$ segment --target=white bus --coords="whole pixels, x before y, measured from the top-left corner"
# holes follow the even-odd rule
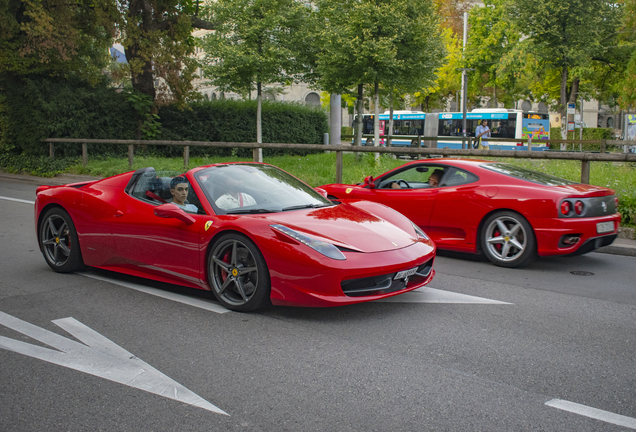
[[[519,139],[533,137],[532,150],[537,151],[546,150],[550,146],[540,141],[549,139],[550,133],[550,122],[548,114],[538,113],[509,109],[475,109],[466,114],[467,124],[467,135],[474,138],[476,129],[483,119],[487,121],[488,126],[491,130],[491,138],[508,138]],[[462,140],[445,141],[443,137],[462,137],[463,119],[463,114],[459,112],[426,113],[420,112],[396,111],[393,116],[394,122],[394,130],[393,135],[403,136],[392,140],[393,146],[412,146],[419,136],[438,137],[437,148],[462,149]],[[527,145],[522,142],[499,142],[490,140],[490,149],[497,150],[527,150]],[[388,128],[389,112],[379,115],[381,146],[386,142],[384,136],[388,135]],[[363,117],[363,134],[373,134],[373,115],[366,113]],[[366,145],[373,145],[373,138],[366,138]],[[432,146],[436,144],[429,141]]]

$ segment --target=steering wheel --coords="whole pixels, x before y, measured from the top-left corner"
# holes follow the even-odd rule
[[[402,186],[403,184],[405,188],[409,188],[410,190],[411,186],[407,183],[408,182],[402,179],[398,179],[400,180],[397,180],[397,184]]]

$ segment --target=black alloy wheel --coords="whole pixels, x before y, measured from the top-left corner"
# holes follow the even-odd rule
[[[212,291],[221,304],[231,310],[243,312],[251,311],[270,305],[270,278],[268,268],[262,255],[254,243],[246,237],[237,233],[230,233],[221,236],[213,244],[208,261],[208,275]]]
[[[40,221],[39,234],[39,241],[42,252],[46,262],[54,271],[62,273],[73,272],[79,270],[83,267],[83,263],[77,233],[73,222],[70,216],[66,211],[59,207],[55,207],[47,211]]]

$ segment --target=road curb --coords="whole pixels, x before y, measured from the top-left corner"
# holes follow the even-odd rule
[[[625,256],[629,256],[636,257],[636,246],[622,245],[616,245],[612,244],[612,245],[601,247],[594,252],[617,255]],[[633,242],[636,243],[636,241]]]

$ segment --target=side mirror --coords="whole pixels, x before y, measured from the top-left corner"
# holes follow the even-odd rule
[[[374,189],[375,187],[373,176],[370,175],[365,178],[365,179],[362,186],[365,188],[367,188]]]
[[[167,203],[154,208],[154,214],[159,217],[164,218],[175,218],[183,222],[188,225],[193,224],[196,220],[194,217],[188,214],[177,206],[171,203]]]
[[[321,188],[317,187],[315,188],[314,188],[319,194],[325,198],[329,197],[327,191]]]

